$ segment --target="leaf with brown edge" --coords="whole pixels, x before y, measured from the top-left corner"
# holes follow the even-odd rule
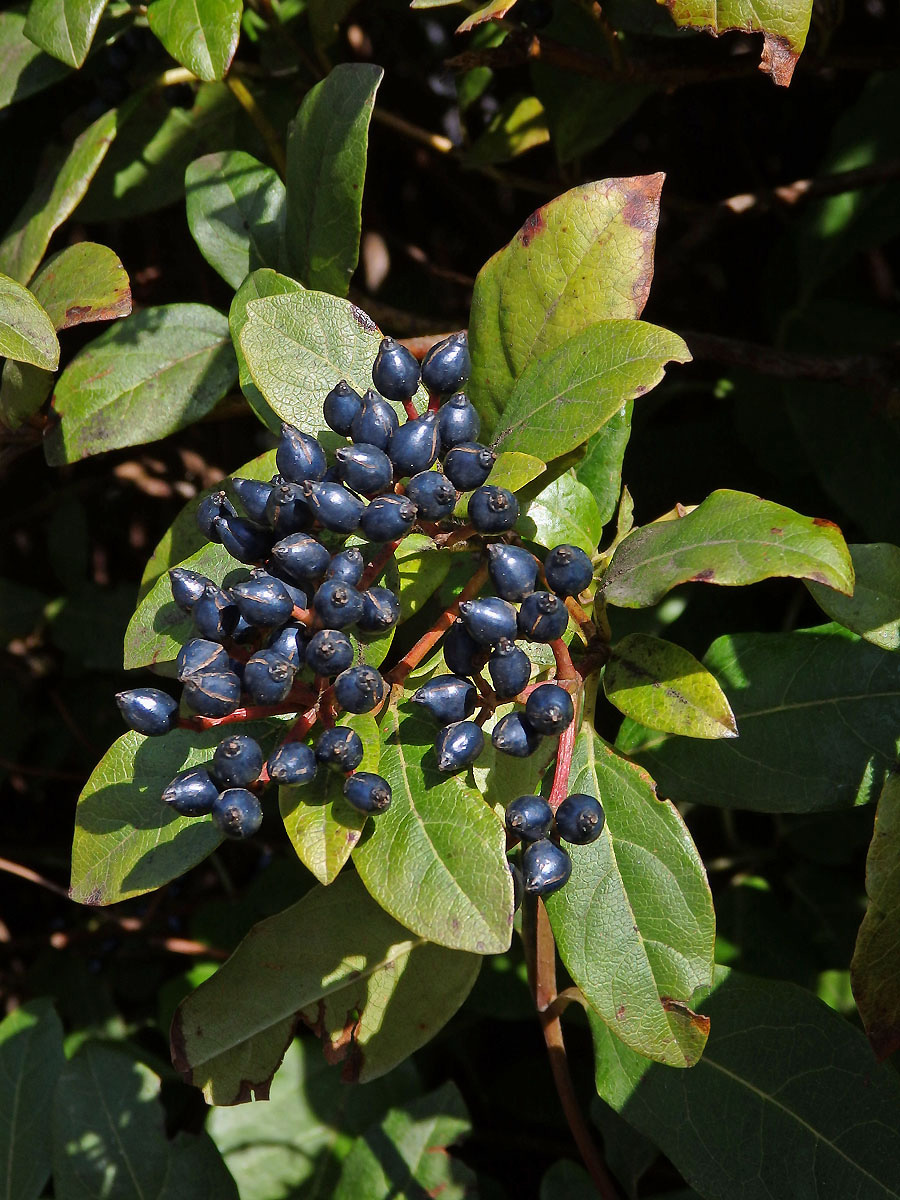
[[[381,1076],[429,1040],[457,1010],[473,986],[481,963],[481,956],[436,946],[402,928],[370,898],[358,876],[344,872],[329,888],[317,886],[299,902],[254,926],[225,965],[186,999],[176,1011],[171,1034],[173,1062],[189,1082],[201,1088],[211,1104],[233,1104],[264,1097],[300,1019],[322,1039],[326,1058],[344,1063],[344,1078],[362,1082]]]
[[[456,33],[460,34],[469,32],[478,26],[492,20],[496,20],[506,16],[515,5],[518,0],[490,0],[490,2],[479,8],[468,16],[457,28]]]

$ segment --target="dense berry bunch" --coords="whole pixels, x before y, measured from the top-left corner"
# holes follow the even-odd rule
[[[592,562],[582,550],[565,544],[551,549],[542,565],[512,534],[520,508],[512,492],[487,482],[497,456],[478,439],[480,418],[462,389],[469,375],[469,359],[465,333],[438,342],[420,365],[406,347],[384,338],[372,369],[373,388],[361,395],[341,380],[322,404],[325,424],[346,441],[329,457],[320,440],[285,423],[276,449],[277,474],[268,482],[233,479],[234,504],[224,490],[203,499],[196,514],[200,529],[244,567],[244,577],[224,587],[183,567],[170,571],[173,600],[193,621],[197,633],[181,647],[176,663],[184,716],[171,695],[144,687],[117,696],[126,724],[144,735],[161,735],[180,724],[201,729],[221,725],[225,734],[208,763],[179,772],[161,796],[181,816],[211,816],[224,835],[240,839],[257,832],[263,818],[259,796],[268,783],[291,787],[310,783],[321,769],[344,775],[344,796],[360,813],[383,813],[391,803],[391,787],[380,775],[360,770],[364,747],[356,731],[336,723],[340,713],[378,712],[406,673],[386,677],[364,661],[366,641],[388,632],[400,619],[400,598],[377,581],[400,541],[415,528],[445,540],[463,535],[483,547],[494,595],[463,597],[442,643],[448,674],[437,675],[410,698],[439,725],[434,750],[439,771],[456,772],[474,763],[485,747],[483,724],[499,703],[518,704],[494,724],[490,739],[496,752],[520,757],[531,755],[544,738],[561,736],[576,718],[570,683],[531,683],[532,662],[520,643],[560,643],[569,621],[567,597],[579,595],[592,580]],[[550,893],[568,879],[571,862],[550,834],[581,845],[599,835],[603,817],[598,801],[571,795],[554,816],[546,802],[535,796],[514,801],[507,816],[508,833],[525,841],[521,881],[526,892]],[[266,758],[256,739],[232,730],[234,721],[298,713],[285,739]],[[430,393],[429,407],[420,414],[412,401],[422,380]],[[468,520],[465,527],[453,516],[467,491]],[[402,423],[390,401],[402,404],[408,418]]]

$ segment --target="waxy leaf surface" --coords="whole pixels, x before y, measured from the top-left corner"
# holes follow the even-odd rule
[[[569,543],[581,548],[590,558],[596,554],[603,527],[603,521],[591,491],[576,479],[572,472],[566,472],[551,483],[524,507],[515,529],[525,538],[547,548],[552,548],[563,543]]]
[[[818,604],[828,616],[873,644],[887,650],[900,650],[900,547],[888,543],[852,544],[848,547],[854,567],[855,585],[852,596],[847,596],[819,584],[807,583],[807,587]]]
[[[260,420],[277,435],[280,431],[282,419],[274,412],[252,378],[240,341],[240,335],[248,319],[247,306],[250,301],[265,297],[303,291],[301,284],[269,268],[262,268],[250,274],[236,292],[229,311],[229,326],[238,363],[240,387],[251,408]]]
[[[69,66],[78,68],[83,65],[108,0],[31,0],[25,27],[25,35],[44,51]]]
[[[25,1003],[7,1015],[0,1025],[0,1084],[3,1090],[4,1117],[0,1124],[0,1200],[37,1200],[43,1191],[51,1170],[51,1150],[50,1131],[46,1117],[60,1073],[64,1067],[63,1028],[49,999],[38,999]]]
[[[239,39],[243,0],[154,0],[147,9],[147,16],[151,30],[175,59],[204,81],[210,82],[222,79],[231,64]]]
[[[55,370],[59,362],[60,347],[52,321],[47,313],[31,292],[12,278],[0,273],[0,357],[32,365],[47,370]]]
[[[788,87],[798,58],[804,47],[809,28],[814,0],[657,0],[665,5],[676,24],[706,31],[716,36],[727,31],[760,32],[765,36],[760,69],[768,73],[776,84]]]

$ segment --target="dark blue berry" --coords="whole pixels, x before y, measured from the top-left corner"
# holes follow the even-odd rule
[[[364,633],[384,633],[398,623],[400,615],[400,603],[395,593],[385,587],[374,586],[363,593],[363,609],[358,621],[358,629]]]
[[[221,717],[231,714],[239,705],[241,690],[241,680],[235,672],[230,670],[222,670],[189,677],[185,681],[183,696],[184,703],[194,712],[204,717]]]
[[[568,544],[561,544],[550,550],[544,561],[544,566],[547,583],[553,591],[562,596],[577,596],[589,586],[593,578],[593,569],[590,558],[581,548]]]
[[[341,380],[328,394],[323,403],[323,414],[326,424],[335,432],[343,436],[350,436],[353,421],[360,413],[362,402],[358,394],[345,380]]]
[[[471,365],[466,331],[461,331],[446,338],[432,346],[423,359],[421,369],[422,381],[427,389],[431,392],[444,395],[454,392],[465,384],[470,375]]]
[[[535,689],[528,697],[525,708],[525,716],[530,725],[541,734],[551,736],[559,734],[570,725],[574,718],[574,706],[570,694],[561,687],[552,683],[545,683]]]
[[[338,676],[334,684],[334,694],[338,704],[346,711],[356,714],[369,712],[383,702],[386,692],[386,685],[380,673],[373,667],[364,664],[349,668]]]
[[[455,487],[442,473],[435,471],[425,471],[413,476],[406,485],[406,495],[415,505],[420,518],[430,521],[437,521],[449,517],[457,504],[457,492]]]
[[[462,620],[458,618],[443,639],[442,647],[446,664],[450,671],[458,675],[471,675],[475,673],[483,653],[482,648],[471,636]]]
[[[332,629],[323,629],[313,635],[306,647],[306,663],[316,676],[333,677],[347,669],[353,664],[354,652],[352,643],[345,633]]]
[[[522,873],[525,892],[532,895],[544,896],[559,890],[568,880],[571,874],[572,866],[571,860],[564,850],[549,840],[543,839],[532,843],[524,848],[522,856]]]
[[[293,534],[310,529],[314,522],[313,513],[302,491],[302,485],[285,483],[273,488],[268,500],[266,510],[266,519],[273,531],[275,538],[280,540]]]
[[[488,661],[488,669],[496,696],[501,700],[513,699],[528,683],[531,675],[531,661],[526,653],[507,638],[501,638],[492,652]]]
[[[303,588],[284,580],[279,580],[282,584],[292,601],[293,606],[302,609],[306,609],[309,605],[307,593]]]
[[[415,419],[408,420],[393,433],[389,446],[388,454],[398,477],[411,476],[427,470],[436,462],[440,449],[440,438],[437,413],[429,412]]]
[[[381,813],[387,810],[392,800],[392,789],[385,779],[376,773],[357,771],[346,779],[343,790],[344,796],[353,808],[360,812],[368,814]]]
[[[388,495],[378,497],[371,502],[365,510],[360,521],[361,532],[369,541],[382,542],[398,540],[407,534],[415,522],[417,514],[416,506],[405,496]]]
[[[325,573],[325,578],[339,580],[352,586],[356,587],[360,581],[364,572],[365,564],[361,551],[354,546],[343,550],[333,556]]]
[[[230,595],[213,583],[209,583],[205,588],[203,594],[195,603],[192,610],[192,616],[198,632],[205,638],[212,641],[221,641],[233,634],[240,616],[239,611]]]
[[[507,806],[505,816],[506,829],[512,835],[528,843],[548,837],[553,820],[553,812],[546,800],[538,795],[524,795],[514,800]]]
[[[468,502],[468,514],[470,522],[478,532],[490,534],[505,532],[514,526],[520,515],[519,504],[512,492],[505,488],[488,485],[479,487],[474,491]]]
[[[572,844],[579,845],[588,844],[600,838],[605,822],[605,815],[601,803],[591,795],[575,793],[568,796],[559,806],[556,813],[556,827],[560,837]]]
[[[172,697],[159,689],[147,688],[140,688],[118,693],[115,698],[123,719],[130,729],[147,736],[159,736],[168,733],[177,723],[178,704]]]
[[[193,638],[182,645],[176,658],[176,677],[181,682],[192,676],[211,671],[218,671],[229,668],[229,656],[221,645],[214,641],[200,638]]]
[[[255,627],[250,625],[243,616],[239,616],[238,621],[231,635],[231,639],[236,642],[242,644],[246,643],[255,639],[258,632]]]
[[[326,580],[319,587],[313,599],[314,609],[323,627],[327,629],[344,629],[356,623],[362,613],[363,607],[362,595],[357,589],[338,580]]]
[[[244,582],[234,585],[230,590],[241,615],[249,625],[264,628],[282,626],[291,615],[294,605],[294,601],[282,582],[270,575],[263,574]]]
[[[258,480],[236,477],[231,480],[231,484],[248,518],[255,523],[262,524],[267,521],[267,504],[273,490],[272,485]]]
[[[350,488],[366,496],[375,495],[390,488],[393,481],[393,466],[391,460],[385,452],[372,445],[360,443],[338,448],[335,452],[338,473],[342,481]]]
[[[544,643],[551,642],[562,636],[568,624],[568,612],[564,602],[558,597],[547,592],[535,592],[524,600],[519,611],[518,627],[522,636],[532,641]]]
[[[399,418],[392,406],[370,389],[363,395],[360,411],[353,421],[351,429],[352,438],[355,443],[363,443],[373,445],[386,452],[393,433],[399,426]]]
[[[329,564],[331,557],[329,551],[313,537],[305,533],[298,532],[281,540],[274,545],[272,551],[272,558],[279,569],[288,579],[302,584],[316,581],[322,578]],[[272,570],[271,562],[268,569]]]
[[[211,582],[206,577],[185,568],[177,567],[169,571],[173,601],[185,612],[190,613],[194,605],[203,593],[205,586]]]
[[[315,758],[319,764],[347,774],[356,770],[363,758],[363,744],[358,734],[354,730],[344,727],[338,726],[322,732],[315,745]]]
[[[408,349],[393,339],[385,337],[381,343],[372,370],[372,379],[377,390],[389,400],[402,401],[414,396],[418,388],[420,376],[420,370],[418,362]]]
[[[491,735],[493,747],[498,751],[516,757],[524,758],[534,753],[542,740],[540,735],[520,712],[512,712],[503,717],[494,727]]]
[[[469,680],[455,675],[441,675],[430,680],[417,690],[410,699],[417,704],[432,718],[442,726],[465,720],[472,715],[476,707],[477,695],[476,689]]]
[[[510,603],[497,597],[486,597],[461,603],[458,609],[468,631],[476,641],[485,646],[495,645],[501,638],[516,639],[516,610]]]
[[[264,760],[261,749],[256,740],[245,734],[231,734],[221,741],[215,751],[209,772],[221,787],[243,787],[258,780]]]
[[[268,643],[267,649],[289,662],[295,672],[299,672],[305,663],[306,653],[306,639],[305,630],[300,626],[289,624],[273,636]]]
[[[455,772],[473,763],[479,756],[484,746],[484,737],[482,729],[475,723],[467,720],[453,723],[443,728],[439,733],[435,742],[438,769],[445,773]]]
[[[444,473],[459,491],[468,491],[483,485],[486,481],[496,460],[496,455],[487,447],[475,442],[466,442],[453,447],[445,456],[443,462]]]
[[[219,789],[205,768],[193,767],[178,773],[162,792],[161,799],[182,816],[197,817],[209,814],[217,797]]]
[[[253,564],[263,561],[269,553],[272,542],[272,532],[265,527],[240,517],[231,517],[221,516],[212,521],[218,539],[230,555],[242,563]]]
[[[243,677],[243,689],[253,704],[265,706],[278,704],[285,700],[292,688],[295,674],[292,664],[272,650],[262,650],[253,655],[244,666]]]
[[[304,483],[303,493],[315,517],[324,528],[336,533],[347,534],[355,532],[366,509],[364,503],[345,488],[341,483]]]
[[[438,416],[442,450],[446,453],[451,449],[464,443],[476,442],[480,429],[480,419],[476,410],[463,392],[458,392],[447,400],[438,411]]]
[[[532,554],[523,548],[502,543],[493,543],[487,547],[489,575],[497,595],[508,601],[519,602],[533,591],[537,576],[538,562]]]
[[[197,524],[201,531],[210,541],[220,542],[220,536],[214,525],[215,520],[220,517],[236,517],[238,514],[223,490],[219,490],[201,500],[196,511],[196,518]]]
[[[289,786],[306,785],[314,779],[317,771],[317,764],[314,752],[309,746],[299,742],[288,742],[278,747],[268,759],[267,769],[270,779],[278,785]]]
[[[327,461],[324,449],[316,438],[283,422],[280,437],[276,451],[276,465],[280,474],[289,482],[298,483],[321,480],[327,469]]]
[[[215,825],[226,837],[236,840],[245,839],[255,834],[261,826],[263,814],[259,800],[250,792],[242,788],[231,788],[222,792],[215,801],[212,810],[212,818]]]

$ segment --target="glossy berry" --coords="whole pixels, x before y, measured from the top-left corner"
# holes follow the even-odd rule
[[[250,792],[242,788],[232,788],[224,791],[217,797],[212,809],[212,818],[215,825],[226,837],[236,840],[245,839],[255,834],[261,826],[263,814],[259,800]]]
[[[255,523],[262,524],[267,520],[266,512],[267,504],[273,490],[273,486],[262,481],[237,477],[232,479],[231,484],[245,512],[246,517]]]
[[[435,744],[438,768],[441,772],[450,773],[460,770],[474,762],[480,754],[484,746],[484,737],[481,727],[470,720],[456,722],[445,727],[438,734]]]
[[[201,500],[196,511],[196,521],[200,530],[210,541],[219,542],[220,536],[214,525],[215,520],[220,517],[237,517],[237,513],[224,491],[219,490]]]
[[[545,683],[535,689],[528,697],[525,708],[525,716],[530,725],[541,734],[551,736],[559,734],[570,725],[574,718],[574,706],[570,694],[561,687],[552,683]]]
[[[261,749],[256,740],[245,734],[232,734],[221,740],[214,753],[210,773],[221,787],[243,787],[258,780],[264,760]]]
[[[322,578],[330,562],[331,557],[328,550],[312,536],[298,531],[274,544],[272,551],[272,560],[277,567],[288,579],[302,584],[316,581]],[[273,570],[271,561],[268,569]]]
[[[283,422],[280,437],[276,451],[276,465],[279,472],[288,482],[297,483],[322,480],[327,468],[327,461],[324,449],[316,438]]]
[[[261,706],[274,705],[284,701],[292,689],[295,672],[290,662],[271,650],[262,650],[253,655],[244,666],[243,677],[243,688],[252,703]]]
[[[509,639],[501,638],[492,652],[488,661],[488,670],[496,696],[501,700],[513,699],[528,683],[531,675],[531,661],[527,654]]]
[[[366,505],[339,483],[322,483],[306,483],[303,488],[304,496],[314,516],[324,528],[336,533],[347,534],[355,532],[359,526]]]
[[[521,906],[524,895],[524,885],[522,875],[520,870],[514,863],[508,863],[509,870],[512,878],[513,886],[513,899],[514,903],[513,908],[514,912],[518,910]]]
[[[544,566],[547,583],[553,591],[562,596],[574,596],[579,594],[589,586],[593,578],[593,569],[590,558],[581,548],[568,544],[561,544],[550,550],[544,561]]]
[[[326,424],[335,432],[343,436],[350,436],[352,423],[361,411],[362,403],[360,396],[345,380],[341,380],[328,394],[323,403],[323,414]]]
[[[296,673],[301,670],[306,660],[306,649],[307,641],[305,631],[301,626],[290,624],[273,635],[268,644],[267,649],[287,661]]]
[[[509,602],[496,597],[487,597],[463,602],[459,607],[460,614],[468,631],[475,640],[485,646],[495,645],[503,637],[514,640],[516,636],[516,610]]]
[[[476,707],[477,695],[476,689],[469,680],[455,675],[439,675],[427,682],[412,695],[411,701],[417,704],[433,719],[442,725],[464,721],[472,715]]]
[[[392,800],[392,789],[385,779],[376,773],[355,771],[344,783],[343,793],[350,805],[359,812],[377,814],[387,810]]]
[[[249,625],[264,628],[281,626],[290,616],[294,606],[294,601],[282,582],[268,574],[263,574],[231,587],[231,593],[241,615]]]
[[[183,683],[187,678],[207,672],[225,670],[229,668],[229,655],[218,642],[200,638],[193,638],[182,645],[176,658],[176,678]]]
[[[527,757],[534,753],[542,740],[540,735],[520,712],[512,712],[503,717],[494,727],[491,736],[493,746],[499,752],[521,758]]]
[[[415,504],[419,517],[425,520],[434,521],[445,519],[451,515],[457,503],[457,492],[455,487],[442,473],[435,471],[424,471],[413,476],[406,485],[406,496]]]
[[[558,597],[543,591],[535,592],[524,600],[520,608],[518,618],[518,627],[522,636],[532,641],[546,643],[556,640],[565,632],[568,622],[568,612],[564,602]]]
[[[382,703],[386,693],[386,685],[380,673],[373,667],[364,664],[352,667],[338,675],[334,684],[334,694],[338,704],[346,711],[356,714],[369,712]]]
[[[363,609],[358,621],[358,629],[364,633],[384,633],[398,623],[400,615],[400,605],[398,597],[389,588],[374,586],[363,593]]]
[[[169,570],[169,575],[173,599],[180,609],[188,613],[192,611],[193,606],[203,593],[204,589],[210,582],[206,577],[184,568],[177,567]]]
[[[486,481],[496,460],[496,455],[487,447],[473,441],[459,444],[450,450],[445,456],[443,462],[444,473],[459,491],[468,491],[483,485]]]
[[[348,773],[356,770],[362,760],[363,754],[363,745],[359,736],[354,730],[341,726],[324,730],[315,744],[315,758],[319,764],[341,772]]]
[[[324,629],[313,635],[306,647],[306,663],[316,676],[333,677],[347,669],[353,664],[354,652],[352,643],[345,633],[332,629]]]
[[[605,821],[605,815],[601,803],[591,795],[575,793],[568,796],[559,806],[556,813],[556,827],[560,837],[572,844],[579,845],[589,844],[601,836]]]
[[[313,513],[302,491],[302,485],[287,483],[274,486],[266,505],[266,520],[271,527],[276,540],[310,529],[314,522]]]
[[[360,413],[353,420],[351,434],[354,442],[373,445],[386,452],[392,435],[399,426],[399,418],[392,406],[370,389],[362,398]]]
[[[305,609],[309,607],[307,592],[299,586],[284,580],[279,580],[282,584],[292,601],[293,606],[301,609]],[[259,571],[259,577],[267,573]]]
[[[178,773],[162,792],[161,799],[182,816],[197,817],[209,814],[220,790],[205,768],[193,767]]]
[[[271,530],[240,517],[223,517],[215,518],[213,524],[218,539],[230,555],[242,563],[253,564],[263,561],[268,554],[272,543]]]
[[[506,807],[505,824],[507,832],[525,842],[533,842],[547,837],[553,821],[553,812],[548,803],[543,797],[532,795],[524,795],[514,800]]]
[[[444,637],[442,644],[445,661],[450,671],[458,675],[470,675],[474,673],[480,661],[483,649],[472,637],[462,620],[458,618]]]
[[[520,513],[519,504],[512,492],[505,488],[488,485],[478,487],[469,499],[468,510],[469,520],[476,530],[482,533],[493,534],[504,532],[512,528],[518,519]]]
[[[333,556],[325,572],[325,578],[339,580],[355,587],[360,581],[364,572],[365,564],[361,551],[354,546],[343,550]]]
[[[438,419],[442,450],[446,453],[451,449],[464,443],[476,442],[480,431],[480,417],[464,392],[458,392],[443,403],[438,411]]]
[[[221,641],[231,636],[235,629],[240,615],[237,607],[229,595],[213,583],[209,583],[205,588],[203,594],[194,605],[192,612],[194,623],[199,633],[205,638],[212,641]]]
[[[470,375],[471,365],[466,331],[461,331],[447,337],[430,348],[423,360],[421,369],[422,381],[430,392],[445,395],[456,391],[465,384]]]
[[[360,529],[363,535],[370,541],[383,542],[398,540],[407,534],[415,523],[417,512],[415,505],[405,496],[389,495],[378,497],[371,502],[362,515]]]
[[[532,895],[544,896],[559,890],[569,879],[572,869],[572,862],[564,850],[546,838],[532,843],[524,848],[522,856],[522,873],[525,892]]]
[[[177,723],[178,703],[170,696],[161,690],[152,688],[140,688],[118,693],[115,698],[125,723],[130,729],[147,736],[159,736],[168,733]]]
[[[338,580],[326,580],[320,585],[313,599],[314,609],[323,627],[327,629],[344,629],[356,623],[362,613],[363,601],[361,593],[356,589]]]
[[[403,478],[428,470],[437,460],[440,450],[440,439],[437,413],[429,412],[415,419],[408,420],[397,429],[392,436],[388,449],[388,454],[398,477]]]
[[[269,758],[267,764],[267,771],[271,780],[278,785],[291,786],[306,785],[314,779],[317,771],[317,764],[314,752],[309,746],[299,742],[289,742],[278,747]]]
[[[495,591],[502,599],[513,602],[519,602],[533,591],[537,576],[538,564],[533,555],[523,548],[498,542],[487,546],[489,575]]]
[[[222,717],[234,712],[239,705],[241,692],[241,680],[233,670],[222,670],[189,677],[185,682],[183,697],[185,704],[196,714],[208,717]]]
[[[408,349],[391,338],[384,338],[381,343],[372,370],[372,377],[375,387],[382,395],[391,400],[398,401],[409,399],[414,396],[418,388],[420,376],[420,370],[418,362]]]
[[[389,489],[393,481],[393,464],[386,453],[374,446],[362,443],[337,448],[335,455],[339,477],[348,487],[367,496],[374,495]]]

